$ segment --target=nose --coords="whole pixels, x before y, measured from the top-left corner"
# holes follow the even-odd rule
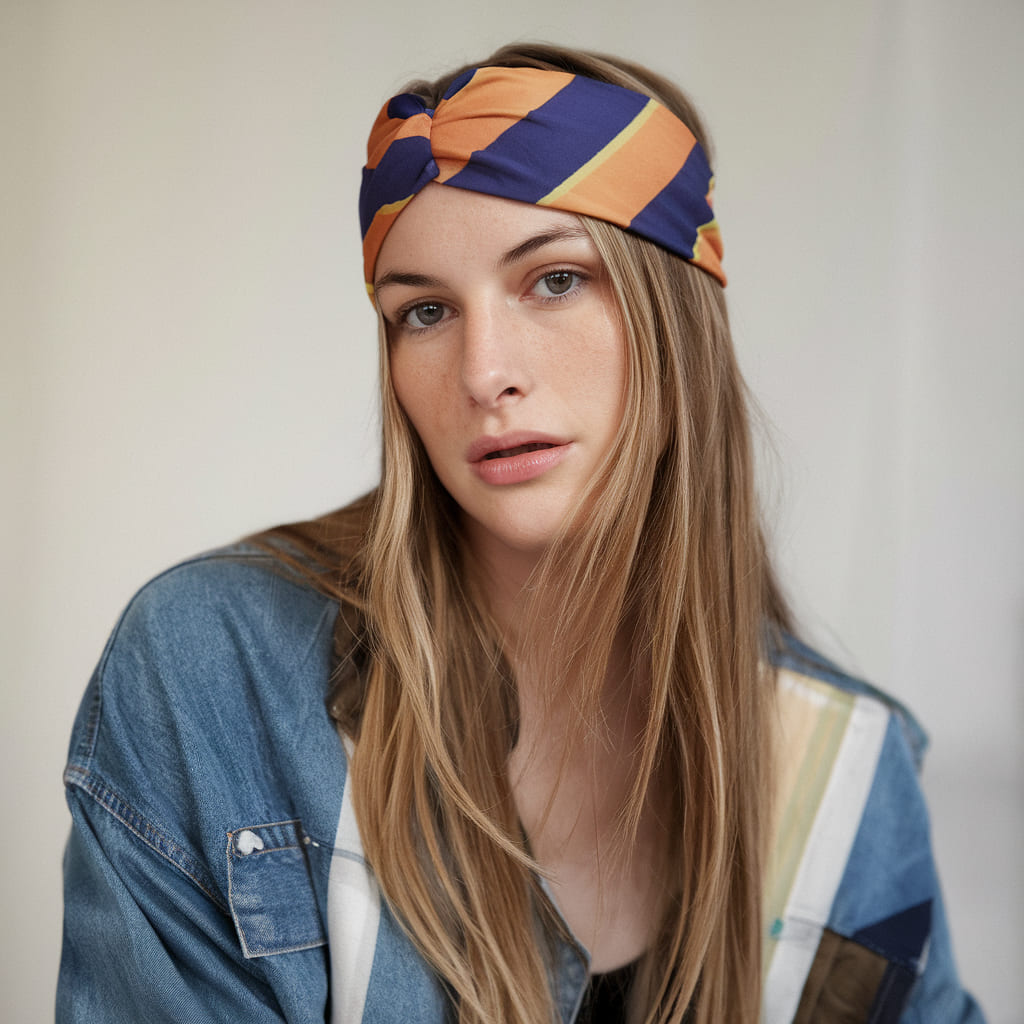
[[[471,401],[482,408],[492,408],[526,395],[532,385],[532,377],[528,366],[526,337],[513,312],[503,307],[501,301],[464,310],[462,320],[462,354],[461,371],[464,387]]]

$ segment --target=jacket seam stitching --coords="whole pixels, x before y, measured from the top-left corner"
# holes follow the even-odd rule
[[[205,879],[201,863],[188,851],[140,813],[114,789],[98,778],[88,769],[75,765],[69,765],[64,778],[66,784],[80,789],[152,851],[183,874],[225,913],[229,913],[229,909],[215,888]]]

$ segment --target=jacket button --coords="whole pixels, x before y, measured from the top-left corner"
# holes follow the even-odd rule
[[[255,851],[263,850],[264,846],[263,840],[254,832],[250,830],[244,830],[236,836],[235,843],[236,849],[239,854],[246,857]]]

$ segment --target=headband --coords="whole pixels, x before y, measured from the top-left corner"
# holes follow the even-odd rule
[[[404,206],[430,181],[606,220],[654,242],[703,269],[725,284],[721,263],[722,244],[712,208],[713,176],[704,153],[691,131],[663,105],[640,93],[582,76],[530,68],[484,67],[468,71],[456,78],[434,110],[418,96],[407,92],[391,99],[381,110],[370,134],[359,202],[366,283],[371,296],[374,267],[385,236]]]

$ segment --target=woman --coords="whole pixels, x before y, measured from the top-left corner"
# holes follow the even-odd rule
[[[133,600],[110,642],[77,719],[66,778],[74,822],[66,863],[67,908],[58,1015],[62,1020],[637,1021],[981,1020],[956,980],[914,772],[923,737],[908,714],[795,643],[759,529],[744,390],[729,339],[706,135],[676,87],[642,68],[610,58],[536,46],[507,48],[436,83],[418,83],[384,106],[371,134],[360,203],[368,290],[380,315],[384,458],[379,488],[327,518],[277,530],[171,570]]]

